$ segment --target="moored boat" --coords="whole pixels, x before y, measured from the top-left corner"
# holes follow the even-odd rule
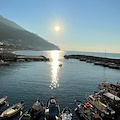
[[[41,115],[44,113],[44,109],[43,104],[39,101],[41,100],[37,100],[30,109],[23,114],[19,119],[20,120],[32,120],[36,119]]]
[[[98,87],[100,90],[104,90],[105,92],[109,92],[119,97],[120,97],[120,83],[118,81],[116,85],[115,83],[115,85],[106,81],[103,81],[102,83],[98,85]]]
[[[75,108],[76,114],[77,112],[78,117],[82,118],[86,120],[102,120],[102,119],[99,115],[97,109],[96,109],[89,103],[84,103],[78,100],[75,100],[75,103],[77,107]]]
[[[65,107],[62,112],[61,116],[62,120],[72,120],[72,112],[70,108],[66,107]]]
[[[59,64],[59,65],[61,68],[63,64]]]
[[[115,119],[115,111],[111,108],[105,104],[100,101],[100,97],[98,97],[98,96],[94,94],[95,95],[91,95],[87,96],[87,100],[96,108],[99,114],[102,118],[109,119]]]
[[[1,119],[5,119],[5,118],[9,119],[11,117],[15,115],[22,110],[24,106],[24,102],[22,100],[21,102],[14,105],[9,108],[3,112],[0,116]]]
[[[104,91],[101,95],[101,96],[100,100],[105,104],[106,104],[116,111],[118,111],[119,110],[120,112],[120,98],[110,93],[106,92],[104,94]]]
[[[47,106],[45,110],[45,120],[59,120],[60,118],[60,108],[56,101],[54,97],[52,97],[48,100],[47,105]]]
[[[1,107],[4,103],[5,104],[7,97],[6,95],[4,98],[3,96],[0,100],[0,105]]]
[[[5,62],[7,61],[0,60],[0,65],[10,65],[10,62]]]

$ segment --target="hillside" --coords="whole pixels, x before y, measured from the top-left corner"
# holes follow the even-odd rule
[[[37,35],[28,31],[27,31],[24,29],[18,27],[14,27],[18,25],[15,22],[15,25],[13,21],[12,24],[14,24],[12,27],[10,23],[10,25],[2,21],[3,19],[1,21],[1,16],[0,19],[0,41],[4,43],[9,44],[19,45],[23,47],[23,48],[27,48],[35,50],[58,50],[59,48],[59,47],[51,43],[50,43]],[[8,21],[9,21],[10,20],[5,19]],[[10,22],[7,22],[8,23]]]
[[[0,15],[0,22],[4,23],[4,24],[9,26],[12,27],[23,30],[26,30],[14,22],[7,19]]]

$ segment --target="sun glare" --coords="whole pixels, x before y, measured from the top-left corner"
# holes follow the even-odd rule
[[[52,72],[51,77],[52,79],[50,87],[52,89],[59,87],[59,83],[58,82],[59,78],[58,73],[60,68],[59,67],[59,55],[60,51],[52,51],[51,54],[52,59],[52,63],[51,66],[52,64],[51,69],[51,74]]]
[[[60,29],[60,25],[59,27],[58,25],[54,27],[55,31],[59,31]]]

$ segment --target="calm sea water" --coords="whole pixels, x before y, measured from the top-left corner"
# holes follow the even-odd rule
[[[111,69],[106,67],[105,68],[101,66],[96,66],[91,63],[88,63],[73,59],[64,59],[63,55],[76,54],[92,55],[99,56],[105,56],[105,53],[98,53],[84,52],[62,51],[48,51],[44,52],[38,51],[19,51],[21,52],[17,52],[17,54],[32,55],[43,55],[49,58],[50,58],[50,62],[25,62],[13,63],[9,66],[0,66],[0,97],[4,96],[8,96],[8,101],[10,104],[10,106],[21,101],[23,99],[25,103],[25,107],[23,111],[29,109],[36,100],[37,99],[39,99],[46,105],[48,99],[52,96],[56,97],[56,99],[59,103],[61,110],[65,107],[67,106],[71,108],[73,112],[73,120],[78,120],[78,119],[74,112],[75,105],[74,101],[76,99],[80,100],[84,102],[86,101],[85,95],[88,94],[92,94],[93,92],[98,90],[97,85],[106,80],[115,84],[119,79],[120,81],[120,70]],[[120,54],[106,54],[106,57],[119,58],[120,58]],[[4,110],[6,109],[5,105],[4,107],[0,108],[0,113]],[[63,66],[59,68],[59,64],[63,64]],[[13,120],[17,120],[19,116],[18,116]]]

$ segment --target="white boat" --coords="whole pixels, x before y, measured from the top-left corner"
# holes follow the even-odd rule
[[[115,95],[108,92],[106,92],[101,95],[101,100],[104,104],[108,104],[112,109],[116,111],[120,111],[120,99],[117,95],[116,97]]]
[[[101,116],[102,117],[108,119],[115,119],[115,111],[100,101],[100,99],[97,95],[93,94],[95,95],[91,95],[87,96],[88,103],[89,101],[91,105],[92,104],[98,111],[98,112]]]
[[[66,107],[65,107],[62,112],[61,116],[62,120],[72,120],[72,112],[70,108]]]
[[[7,96],[6,96],[0,99],[0,106],[4,104],[6,102]]]
[[[24,102],[22,100],[21,102],[14,105],[3,112],[0,116],[0,118],[5,119],[3,118],[8,118],[8,119],[13,116],[17,114],[19,112],[21,111],[19,110],[22,110],[24,106]]]

